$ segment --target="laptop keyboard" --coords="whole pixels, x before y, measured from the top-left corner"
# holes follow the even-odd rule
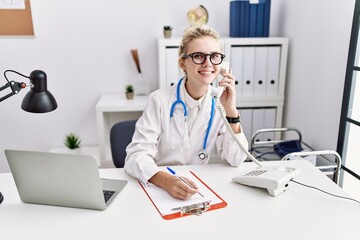
[[[103,191],[105,202],[106,204],[111,197],[112,197],[115,192],[116,191],[104,190]]]

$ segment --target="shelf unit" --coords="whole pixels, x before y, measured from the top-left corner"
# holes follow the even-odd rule
[[[262,128],[267,128],[282,127],[283,110],[285,97],[285,91],[287,60],[289,42],[288,38],[273,37],[269,38],[223,38],[222,42],[225,55],[225,61],[229,62],[233,73],[236,79],[237,105],[238,110],[242,118],[242,124],[246,137],[250,140],[253,133]],[[178,47],[181,39],[158,39],[159,65],[159,87],[163,88],[177,83],[181,76],[181,72],[178,66]],[[258,141],[269,140],[273,140],[277,135],[267,136],[263,135],[259,137]]]

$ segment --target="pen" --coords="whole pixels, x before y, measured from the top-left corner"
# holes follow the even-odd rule
[[[177,176],[175,171],[169,167],[166,168],[174,175],[187,185],[191,188],[193,188],[193,186],[182,177],[181,176]],[[205,196],[199,192],[198,193],[199,195],[203,197]]]

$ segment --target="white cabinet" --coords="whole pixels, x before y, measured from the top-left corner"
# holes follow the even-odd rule
[[[255,131],[262,128],[267,128],[282,127],[283,108],[285,96],[284,96],[286,76],[286,72],[288,49],[288,38],[223,38],[223,42],[224,52],[226,56],[225,60],[229,62],[236,80],[237,102],[237,107],[241,116],[245,134],[249,140]],[[159,57],[159,87],[163,88],[177,82],[181,76],[178,64],[178,47],[181,39],[158,39]],[[268,135],[266,136],[261,136],[259,140],[272,140],[276,136]]]
[[[164,88],[173,84],[176,84],[181,76],[181,71],[178,65],[178,50],[180,39],[167,39],[164,41],[162,41],[166,39],[162,39],[158,41],[159,61],[159,88]]]

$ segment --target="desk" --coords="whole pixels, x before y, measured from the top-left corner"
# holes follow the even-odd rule
[[[288,191],[276,197],[270,196],[266,190],[244,186],[231,182],[231,178],[237,175],[238,169],[227,165],[215,164],[204,166],[187,166],[173,167],[178,170],[185,169],[192,170],[227,202],[228,206],[222,209],[207,212],[200,216],[189,216],[171,220],[163,220],[160,215],[147,197],[137,181],[126,175],[122,169],[100,169],[100,175],[104,177],[122,179],[128,179],[129,183],[107,210],[101,211],[27,204],[21,203],[10,173],[0,174],[0,189],[6,198],[0,208],[1,239],[92,239],[169,239],[175,240],[180,239],[212,239],[217,240],[228,239],[284,239],[288,240],[307,239],[324,239],[329,240],[348,239],[359,239],[360,205],[352,201],[336,198],[312,189],[294,184]],[[300,173],[295,179],[306,184],[310,184],[334,194],[345,195],[343,191],[327,177],[307,161],[301,160],[294,160],[285,162],[267,162],[263,164],[280,164],[300,168]],[[252,163],[245,163],[240,167],[249,168],[256,166]]]
[[[136,96],[131,100],[126,99],[125,94],[119,94],[106,94],[102,95],[96,105],[97,128],[98,134],[98,139],[100,151],[100,159],[103,161],[112,161],[110,146],[110,131],[112,126],[116,123],[120,121],[128,120],[137,119],[141,116],[147,102],[148,96]]]

